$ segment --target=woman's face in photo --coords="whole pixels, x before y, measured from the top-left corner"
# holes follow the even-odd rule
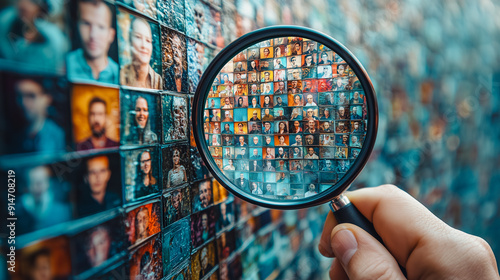
[[[179,165],[180,163],[180,152],[178,150],[174,150],[173,154],[173,158],[172,158],[174,166],[175,165]],[[217,148],[215,151],[218,152]]]
[[[153,48],[152,41],[152,36],[151,29],[147,21],[137,19],[133,21],[131,33],[132,53],[132,57],[133,61],[139,62],[141,64],[149,64],[151,57]]]
[[[295,96],[294,99],[295,104],[299,104],[300,102],[300,97],[299,96]]]
[[[145,128],[149,117],[148,103],[147,102],[144,98],[138,98],[135,105],[135,118],[137,125],[141,128]]]
[[[151,156],[149,152],[143,152],[141,155],[140,159],[140,163],[141,171],[145,174],[149,174],[151,171]]]

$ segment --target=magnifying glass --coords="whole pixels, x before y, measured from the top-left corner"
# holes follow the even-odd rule
[[[358,175],[368,160],[375,142],[378,123],[378,108],[374,90],[368,74],[350,51],[336,40],[322,33],[302,27],[280,26],[264,28],[244,35],[222,50],[208,67],[201,79],[194,98],[193,113],[194,135],[201,156],[214,177],[229,191],[243,200],[265,207],[279,209],[294,209],[313,206],[329,202],[338,222],[348,222],[358,225],[381,241],[370,222],[342,195]]]

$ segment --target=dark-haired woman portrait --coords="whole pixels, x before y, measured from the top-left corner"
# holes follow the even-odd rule
[[[140,153],[137,158],[137,164],[135,185],[136,189],[136,197],[139,197],[143,196],[148,195],[154,192],[157,183],[157,179],[153,176],[152,159],[151,152],[147,150]]]

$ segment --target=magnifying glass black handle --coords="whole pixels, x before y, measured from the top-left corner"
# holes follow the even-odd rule
[[[330,207],[338,223],[350,223],[360,227],[371,235],[378,240],[381,244],[385,246],[381,238],[375,230],[373,224],[364,216],[361,213],[349,200],[346,196],[342,195],[334,199],[330,203]],[[407,274],[405,268],[400,265],[400,269],[406,278]]]

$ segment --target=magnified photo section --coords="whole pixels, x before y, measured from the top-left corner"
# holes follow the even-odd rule
[[[338,54],[315,41],[300,37],[286,37],[279,40],[267,40],[263,43],[253,45],[234,56],[220,71],[214,80],[208,97],[204,99],[205,104],[203,113],[205,140],[216,167],[241,191],[269,200],[286,200],[307,199],[335,187],[355,163],[362,150],[366,133],[368,109],[364,90],[350,65]]]

